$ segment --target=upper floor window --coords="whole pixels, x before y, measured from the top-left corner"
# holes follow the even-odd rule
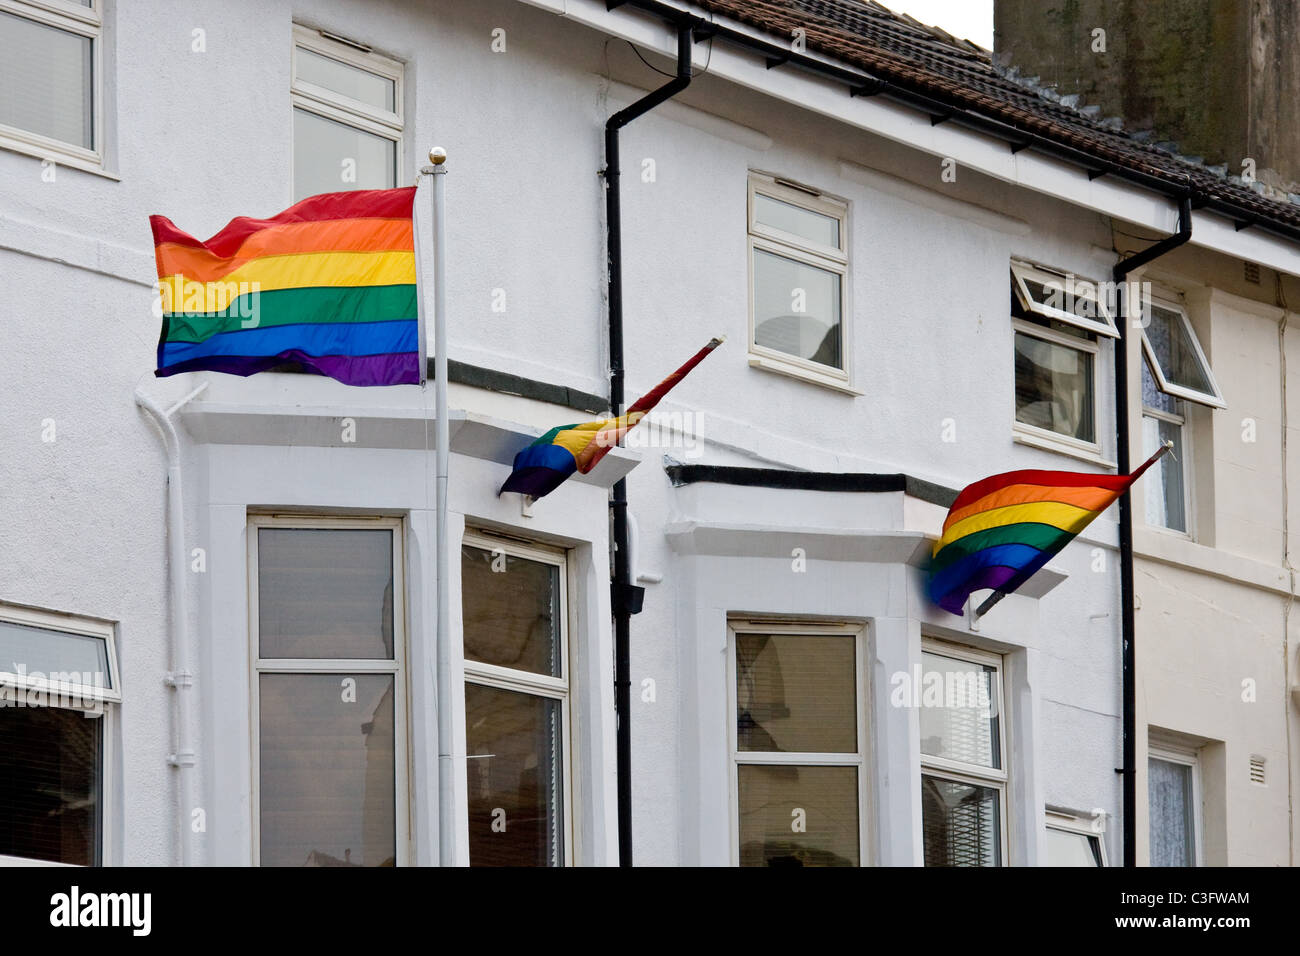
[[[845,321],[848,280],[848,205],[808,188],[754,173],[749,178],[749,250],[751,285],[751,363],[824,383],[848,385],[849,329]]]
[[[400,182],[403,121],[403,64],[374,53],[363,45],[337,40],[295,25],[292,82],[293,128],[293,195],[295,201],[315,194],[356,189],[392,188]]]
[[[102,158],[102,0],[0,0],[0,146],[78,166],[99,168]]]
[[[743,866],[859,866],[865,858],[864,841],[867,736],[864,722],[862,630],[854,625],[800,625],[737,621],[730,624],[729,645],[733,692],[731,713],[732,791],[736,799],[733,862]]]
[[[1002,866],[1006,858],[1006,799],[1008,775],[1004,757],[1002,663],[998,656],[926,641],[922,655],[923,696],[920,708],[922,820],[925,866]]]
[[[1011,263],[1011,294],[1015,355],[1015,420],[1018,433],[1070,451],[1098,455],[1099,338],[1118,336],[1104,296],[1099,295],[1095,283],[1066,274],[1053,272],[1021,262]]]
[[[1144,359],[1142,367],[1143,436],[1144,456],[1150,456],[1166,439],[1174,442],[1173,453],[1157,462],[1144,485],[1146,524],[1191,534],[1191,461],[1194,451],[1192,419],[1195,406],[1226,407],[1183,303],[1171,293],[1144,300],[1141,317]]]
[[[116,703],[121,700],[112,625],[106,622],[17,607],[0,606],[0,863],[46,862],[88,866],[104,864],[109,841],[105,836],[112,818],[106,803],[112,800],[112,722]]]
[[[469,847],[470,866],[565,866],[572,856],[570,781],[570,671],[568,645],[567,555],[562,551],[466,533],[461,556]]]

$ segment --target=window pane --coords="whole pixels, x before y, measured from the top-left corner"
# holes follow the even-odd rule
[[[465,659],[555,677],[562,677],[560,570],[558,566],[464,545],[462,549],[462,605]]]
[[[1183,456],[1183,425],[1145,415],[1143,419],[1143,441],[1146,456],[1153,454],[1165,440],[1174,441],[1174,447],[1171,453],[1164,456],[1148,471],[1144,480],[1145,520],[1149,524],[1183,532],[1187,531],[1187,507],[1185,495],[1183,463],[1172,456]]]
[[[1087,280],[1077,279],[1068,281],[1064,277],[1049,284],[1030,278],[1024,278],[1023,282],[1031,300],[1036,304],[1072,314],[1089,323],[1110,324],[1107,314],[1099,303],[1095,284]],[[1059,323],[1060,330],[1087,337],[1087,333],[1070,323]]]
[[[395,84],[393,80],[325,56],[301,47],[296,47],[297,71],[299,79],[385,111],[395,112]]]
[[[926,866],[1001,866],[1000,793],[995,789],[922,775],[922,792],[924,856]]]
[[[92,41],[88,38],[0,11],[0,123],[89,149],[93,148],[93,100]]]
[[[101,779],[103,718],[88,718],[79,711],[45,707],[0,707],[0,855],[89,866],[99,864],[102,833]]]
[[[562,726],[561,704],[557,700],[469,683],[465,684],[470,863],[475,866],[558,866],[564,864]]]
[[[1150,866],[1195,866],[1194,822],[1192,766],[1149,757],[1148,775],[1150,834]]]
[[[794,752],[857,752],[856,723],[857,718],[855,640],[853,635],[825,636],[738,634],[737,639],[737,734],[739,751]]]
[[[754,315],[756,344],[836,368],[841,368],[840,324],[841,320],[841,277],[836,273],[799,262],[759,249],[754,249]]]
[[[739,765],[738,769],[740,865],[784,867],[859,866],[858,774],[855,767]],[[806,829],[797,833],[792,824],[800,820]]]
[[[1000,690],[996,668],[926,652],[922,654],[923,667],[920,718],[921,750],[923,754],[996,769],[1001,767],[999,731]]]
[[[268,866],[395,866],[395,730],[393,674],[261,674],[260,679],[260,778],[261,864]]]
[[[1046,833],[1046,864],[1050,866],[1073,867],[1100,867],[1101,861],[1097,838],[1081,833],[1048,827]]]
[[[840,221],[836,218],[808,210],[794,204],[772,198],[756,192],[754,196],[754,216],[756,222],[791,234],[819,245],[840,248]]]
[[[1182,316],[1179,312],[1151,303],[1148,308],[1149,323],[1144,332],[1167,383],[1210,394],[1214,393],[1209,376],[1198,355]]]
[[[1095,441],[1094,423],[1093,354],[1048,341],[1017,331],[1015,335],[1016,405],[1016,421],[1089,442]]]
[[[1141,366],[1142,403],[1145,408],[1153,409],[1172,414],[1181,414],[1177,398],[1166,393],[1161,390],[1152,372],[1149,361],[1144,357]]]
[[[294,195],[296,200],[323,193],[361,189],[392,188],[396,183],[396,145],[394,141],[300,109],[294,109]]]
[[[393,579],[391,530],[337,529],[258,528],[258,582],[260,657],[265,658],[298,658],[393,659]]]
[[[0,672],[40,674],[48,681],[96,687],[111,688],[107,643],[104,638],[75,634],[32,626],[0,621]]]

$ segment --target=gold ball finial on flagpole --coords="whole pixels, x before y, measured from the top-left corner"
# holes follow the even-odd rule
[[[441,165],[446,162],[447,154],[445,149],[436,145],[430,149],[428,155],[429,161],[435,165]]]

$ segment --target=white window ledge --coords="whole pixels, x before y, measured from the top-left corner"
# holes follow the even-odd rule
[[[766,356],[751,354],[748,359],[750,367],[758,368],[855,396],[860,396],[864,394],[863,390],[852,387],[847,381],[809,369]]]
[[[1013,431],[1012,442],[1060,454],[1097,465],[1113,471],[1117,469],[1117,463],[1106,459],[1098,452],[1041,434],[1036,430],[1030,430],[1017,423]]]

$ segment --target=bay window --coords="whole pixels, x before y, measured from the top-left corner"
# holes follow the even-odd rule
[[[570,671],[568,656],[567,562],[565,552],[479,534],[465,535],[461,555],[470,866],[564,866],[572,857],[569,739]]]
[[[864,862],[866,745],[862,630],[854,625],[813,625],[732,621],[728,640],[733,708],[730,730],[735,821],[733,832],[733,862],[743,866],[858,866]]]

